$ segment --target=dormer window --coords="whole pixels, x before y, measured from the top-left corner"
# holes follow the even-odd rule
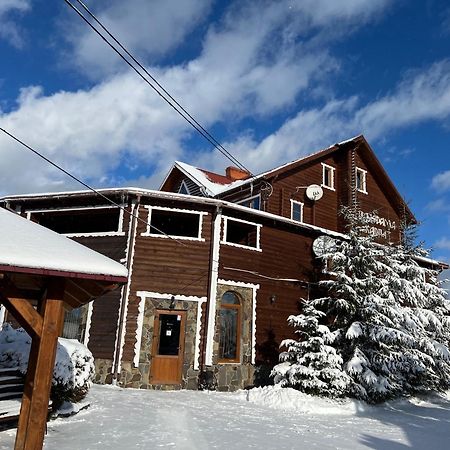
[[[323,176],[322,187],[324,187],[331,190],[335,190],[335,168],[329,165],[322,163],[323,171]]]
[[[357,167],[356,170],[356,188],[358,192],[361,192],[367,194],[367,171]]]
[[[179,188],[178,193],[188,195],[190,195],[190,193],[187,185],[185,181],[183,180]]]

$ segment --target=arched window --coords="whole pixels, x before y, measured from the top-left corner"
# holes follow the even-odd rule
[[[223,294],[219,311],[219,324],[220,328],[219,343],[219,362],[240,362],[240,351],[241,317],[241,303],[237,294],[231,291],[228,291]]]

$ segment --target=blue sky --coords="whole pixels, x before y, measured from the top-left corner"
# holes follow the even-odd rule
[[[419,237],[434,248],[433,256],[450,260],[450,6],[446,0],[312,0],[268,1],[154,0],[84,0],[113,31],[146,64],[161,83],[255,173],[267,169],[358,134],[363,133],[422,224]],[[156,188],[175,159],[221,172],[229,163],[201,139],[119,60],[61,0],[0,0],[0,124],[96,187],[131,185]],[[0,138],[2,194],[70,189],[77,186],[1,135]]]

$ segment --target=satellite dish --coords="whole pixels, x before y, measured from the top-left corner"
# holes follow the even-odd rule
[[[335,252],[337,248],[337,241],[329,236],[323,235],[315,239],[312,245],[312,249],[314,253],[317,257],[321,257],[325,254]]]
[[[323,195],[323,190],[320,185],[315,184],[311,184],[313,185],[308,186],[306,190],[306,195],[308,199],[312,201],[316,201],[321,199]]]

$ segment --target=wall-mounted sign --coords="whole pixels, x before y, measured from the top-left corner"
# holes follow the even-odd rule
[[[358,211],[358,215],[363,225],[363,231],[364,231],[371,236],[375,237],[379,237],[385,239],[389,239],[390,235],[392,231],[397,229],[397,225],[395,221],[381,216],[374,212],[366,213],[368,212]]]

